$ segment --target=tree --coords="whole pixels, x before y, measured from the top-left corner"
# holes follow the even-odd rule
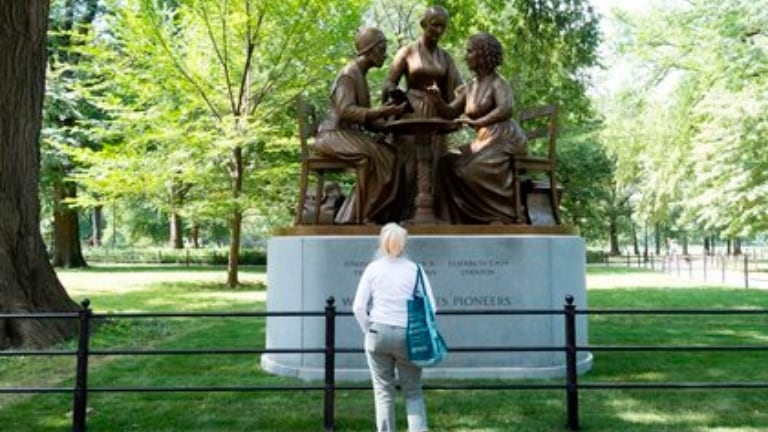
[[[96,157],[116,156],[90,165],[89,174],[78,178],[111,179],[99,193],[103,199],[126,194],[126,187],[151,195],[165,213],[185,212],[197,223],[202,218],[227,219],[230,228],[229,245],[228,285],[236,285],[242,220],[250,212],[267,219],[272,215],[275,200],[296,196],[274,180],[288,178],[286,169],[273,166],[273,159],[286,166],[284,154],[291,154],[292,167],[296,160],[296,144],[285,137],[294,135],[294,128],[286,129],[284,121],[292,99],[307,87],[321,88],[325,95],[337,67],[352,51],[352,36],[361,16],[361,2],[338,3],[315,0],[289,0],[277,2],[205,0],[189,0],[170,3],[145,0],[111,2],[112,13],[108,18],[110,35],[94,40],[99,63],[101,102],[111,117],[108,127],[120,137]],[[180,189],[185,200],[205,199],[205,208],[181,200]],[[122,173],[105,172],[105,167],[122,166]],[[151,166],[151,171],[138,167],[142,164]]]
[[[618,224],[618,212],[614,176],[614,161],[609,158],[595,131],[598,124],[581,127],[581,134],[577,128],[573,128],[558,139],[558,177],[564,192],[561,204],[563,218],[579,226],[581,234],[588,239],[603,239],[609,236],[611,227]]]
[[[43,0],[13,0],[0,3],[0,74],[0,143],[0,240],[0,310],[4,312],[73,311],[78,307],[70,298],[59,281],[49,261],[40,231],[40,206],[39,197],[40,161],[39,134],[41,129],[47,52],[46,47],[46,34],[48,15],[48,2]],[[0,347],[24,345],[47,345],[73,334],[77,327],[75,320],[6,320],[0,324]]]
[[[45,147],[43,168],[44,188],[50,188],[49,196],[53,204],[53,265],[59,267],[83,267],[87,265],[81,250],[79,212],[73,203],[77,196],[77,184],[69,177],[74,167],[68,149],[74,146],[96,146],[78,126],[80,120],[96,114],[92,108],[75,90],[78,80],[78,64],[82,57],[76,49],[84,41],[84,37],[89,31],[97,14],[98,0],[59,0],[52,3],[49,52],[51,58],[48,90],[44,108],[44,118],[43,143]]]
[[[762,149],[768,133],[768,42],[764,5],[748,0],[724,0],[717,2],[695,1],[671,2],[640,17],[618,14],[622,32],[616,39],[618,51],[635,60],[632,81],[625,86],[636,96],[633,105],[617,103],[609,113],[618,121],[609,121],[608,128],[619,134],[632,135],[633,152],[617,149],[620,166],[638,166],[638,209],[641,216],[653,223],[674,218],[682,232],[718,232],[726,238],[755,235],[768,229],[768,219],[764,197],[768,191],[768,157]],[[629,144],[630,140],[614,141],[616,147]]]

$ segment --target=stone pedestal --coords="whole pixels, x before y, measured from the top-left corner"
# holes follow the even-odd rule
[[[520,234],[494,235],[411,235],[407,246],[408,257],[423,264],[431,283],[438,305],[438,324],[449,348],[448,358],[438,366],[425,369],[425,377],[456,378],[545,378],[565,376],[565,355],[561,352],[451,353],[451,347],[530,346],[564,346],[563,315],[439,315],[440,311],[461,310],[490,311],[500,309],[562,309],[566,295],[573,295],[577,308],[587,308],[584,241],[576,235]],[[327,297],[334,296],[338,312],[350,311],[358,280],[368,262],[374,257],[377,246],[377,235],[274,236],[268,244],[268,311],[323,311]],[[266,348],[324,348],[324,317],[268,317],[267,322]],[[267,354],[262,356],[262,367],[269,372],[308,380],[323,379],[323,354]],[[336,380],[368,380],[369,374],[363,354],[337,354]],[[362,348],[363,336],[353,316],[338,317],[336,328],[336,346],[343,348]],[[587,345],[586,316],[578,315],[577,320],[577,345]],[[588,370],[592,364],[592,354],[579,352],[579,373]]]

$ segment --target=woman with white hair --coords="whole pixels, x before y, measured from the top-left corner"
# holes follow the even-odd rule
[[[406,331],[408,319],[407,302],[412,296],[417,276],[418,265],[403,255],[407,240],[407,230],[394,223],[389,223],[381,228],[378,256],[365,269],[359,282],[353,304],[353,313],[365,336],[365,351],[371,373],[374,392],[377,432],[395,431],[395,374],[396,370],[405,401],[409,432],[428,431],[426,412],[422,389],[421,368],[410,361],[406,344]],[[436,305],[427,276],[422,272],[426,292],[431,304]]]

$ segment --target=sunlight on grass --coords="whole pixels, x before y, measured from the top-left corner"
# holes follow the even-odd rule
[[[694,423],[701,424],[713,419],[715,417],[699,412],[682,414],[678,412],[663,414],[656,411],[642,411],[635,409],[631,411],[619,412],[616,415],[620,418],[629,422],[643,424],[669,425],[690,424]]]
[[[650,272],[640,272],[632,274],[630,278],[625,273],[600,273],[590,272],[587,276],[587,289],[614,289],[621,288],[644,289],[695,288],[709,288],[723,286],[718,284],[692,280],[662,273]]]
[[[70,295],[75,296],[102,294],[111,294],[153,289],[161,284],[170,284],[177,283],[191,285],[211,284],[220,290],[225,288],[226,276],[226,270],[222,268],[212,268],[207,271],[203,271],[199,269],[189,270],[182,267],[175,271],[171,271],[152,268],[148,269],[139,268],[132,271],[103,273],[99,271],[57,269],[57,274],[60,280]],[[239,281],[248,288],[263,289],[266,283],[266,273],[254,271],[239,271]]]
[[[266,301],[266,291],[249,291],[247,292],[218,292],[212,293],[208,292],[183,294],[178,296],[180,298],[195,299],[199,299],[202,301],[206,301],[212,299],[220,300],[224,303],[229,303],[233,301]]]
[[[41,416],[37,418],[37,421],[40,426],[44,428],[49,428],[52,430],[65,430],[71,426],[71,412],[57,416]]]
[[[701,427],[694,430],[697,432],[765,432],[765,428],[741,427]]]
[[[648,371],[648,372],[636,374],[632,374],[631,376],[633,380],[642,381],[649,381],[647,382],[660,381],[664,380],[669,379],[668,374],[658,372],[654,371]]]
[[[652,410],[646,407],[644,402],[633,398],[623,398],[617,397],[608,403],[616,410],[615,416],[631,423],[646,424],[670,425],[681,424],[704,424],[714,418],[712,414],[701,412],[690,412],[686,413],[676,412],[663,412],[657,409]]]
[[[730,338],[737,338],[742,339],[750,343],[764,343],[768,342],[768,335],[760,333],[756,331],[737,331],[726,329],[720,329],[722,330],[710,332],[713,334],[722,336],[726,336]]]

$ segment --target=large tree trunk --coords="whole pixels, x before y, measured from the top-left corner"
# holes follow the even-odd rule
[[[39,174],[39,136],[42,118],[42,102],[44,93],[46,52],[46,34],[48,18],[48,2],[44,0],[5,0],[0,3],[0,112],[0,312],[75,311],[78,305],[72,301],[59,281],[49,261],[40,231]],[[61,340],[74,334],[77,328],[75,320],[18,320],[0,320],[0,347],[25,345],[44,346]]]

